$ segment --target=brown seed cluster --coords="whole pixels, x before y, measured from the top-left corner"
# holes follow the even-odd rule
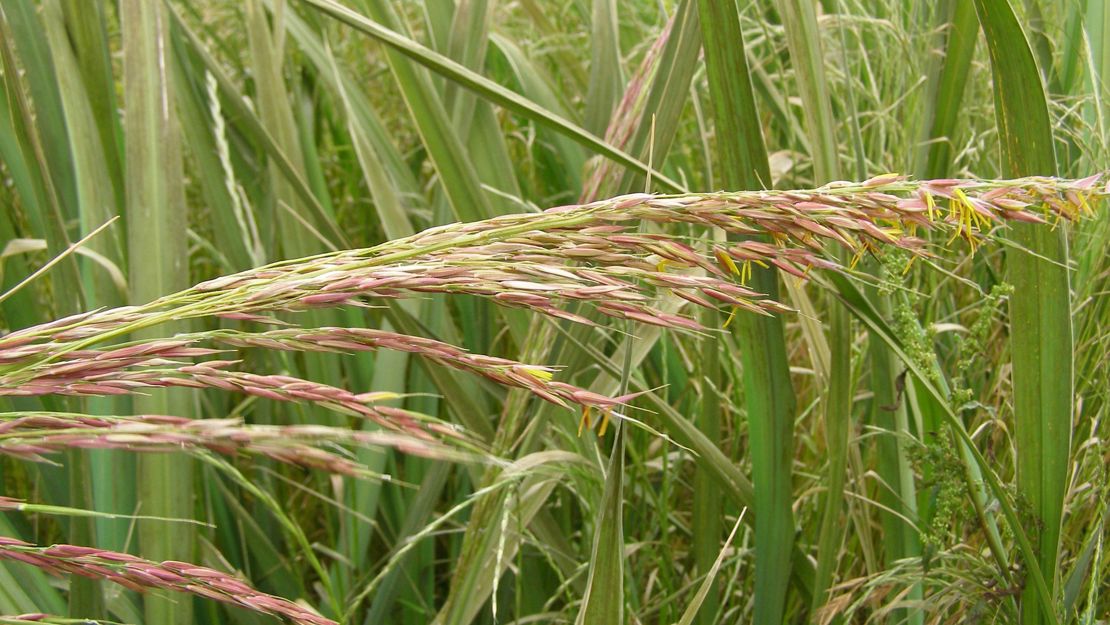
[[[72,545],[36,546],[14,538],[0,537],[0,559],[26,563],[53,574],[66,575],[71,574],[93,579],[107,580],[138,592],[154,589],[162,589],[186,593],[275,616],[300,625],[337,625],[336,621],[323,617],[291,601],[260,592],[233,576],[210,568],[177,561],[153,562],[128,554]]]

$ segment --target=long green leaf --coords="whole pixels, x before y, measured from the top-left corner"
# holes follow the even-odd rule
[[[998,476],[979,450],[959,417],[955,413],[945,395],[933,383],[931,373],[923,368],[919,360],[910,356],[897,336],[874,306],[847,277],[834,273],[829,276],[830,287],[858,320],[862,322],[874,336],[883,341],[892,352],[901,361],[920,389],[932,399],[932,404],[955,437],[963,444],[967,454],[962,456],[965,463],[973,463],[979,473],[986,482],[988,490],[995,498],[1024,558],[1031,562],[1036,560],[1036,553],[1033,542],[1029,537],[1008,492]],[[1042,602],[1050,603],[1050,593],[1045,578],[1039,567],[1031,567],[1027,573],[1033,584],[1027,583],[1028,590],[1037,595]],[[1049,623],[1058,623],[1053,612],[1047,613]]]
[[[819,537],[819,549],[812,608],[823,604],[834,566],[838,541],[834,539],[842,503],[842,485],[851,413],[851,349],[852,337],[849,315],[834,301],[828,313],[830,360],[828,388],[824,401],[826,444],[830,457],[825,497],[822,506],[823,517]],[[815,181],[821,183],[839,178],[838,146],[828,86],[825,74],[823,48],[814,3],[801,0],[781,0],[778,5],[781,12],[797,88],[802,100],[806,131],[811,152]],[[756,513],[758,518],[759,507],[757,502]]]
[[[1020,224],[1014,227],[1012,238],[1021,249],[1010,251],[1007,258],[1008,279],[1015,288],[1010,301],[1010,331],[1019,493],[1027,500],[1039,530],[1033,536],[1038,560],[1025,564],[1039,567],[1052,591],[1048,602],[1033,588],[1027,588],[1022,596],[1023,623],[1053,622],[1060,585],[1058,561],[1064,498],[1066,493],[1071,442],[1074,375],[1072,324],[1067,244],[1064,229]],[[1002,151],[1003,176],[1055,175],[1057,167],[1044,85],[1026,35],[1007,0],[976,0],[975,5],[989,49],[994,79],[995,109]]]
[[[747,407],[755,500],[755,604],[753,616],[758,622],[782,622],[791,570],[789,563],[794,537],[792,478],[794,394],[790,378],[781,318],[738,312],[735,321],[743,365],[744,393]],[[770,171],[752,88],[736,3],[699,0],[699,4],[708,77],[717,137],[719,178],[727,188],[750,189],[765,188],[770,182]],[[772,270],[757,267],[752,277],[753,288],[777,299],[777,277]]]
[[[673,191],[681,191],[683,186],[623,151],[608,144],[592,134],[562,117],[540,107],[523,97],[396,32],[378,22],[354,12],[330,0],[302,0],[338,20],[376,39],[391,48],[489,100],[517,114],[560,131],[586,147],[644,175],[650,174],[659,185]]]
[[[916,172],[926,178],[942,178],[948,174],[954,154],[956,125],[970,71],[977,39],[978,24],[974,11],[974,6],[971,2],[955,1],[942,6],[951,7],[951,19],[946,21],[946,34],[943,60],[939,65],[938,75],[934,79],[934,86],[931,99],[927,103],[927,124],[923,141],[924,158],[919,157]]]
[[[142,0],[124,0],[119,7],[124,40],[123,73],[125,114],[126,193],[129,234],[128,247],[132,261],[130,277],[132,302],[141,303],[186,287],[189,283],[185,230],[186,217],[182,183],[182,164],[172,85],[164,69],[172,66],[167,29],[167,15],[161,3]],[[187,456],[171,454],[152,454],[139,460],[139,485],[144,515],[184,519],[193,518],[193,464]],[[194,532],[186,525],[144,522],[139,525],[139,545],[144,556],[157,560],[191,561],[195,542]],[[145,614],[147,622],[187,625],[193,623],[192,604],[160,591],[146,597]],[[189,416],[190,393],[180,392],[171,399],[166,393],[134,400],[136,411]]]
[[[590,71],[585,102],[584,126],[588,131],[600,136],[606,129],[619,99],[625,83],[622,69],[619,31],[618,4],[615,0],[593,0],[591,19],[591,54]]]

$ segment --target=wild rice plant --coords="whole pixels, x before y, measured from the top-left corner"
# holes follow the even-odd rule
[[[1107,145],[1105,15],[1101,2],[1056,6],[1002,2],[631,2],[407,3],[272,0],[142,3],[9,0],[0,7],[0,260],[0,537],[0,622],[352,623],[637,622],[1097,622],[1106,611],[1105,347]]]

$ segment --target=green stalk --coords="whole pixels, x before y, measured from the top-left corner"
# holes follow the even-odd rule
[[[42,8],[47,38],[51,46],[70,141],[78,212],[82,233],[87,233],[104,224],[116,214],[117,191],[108,167],[111,160],[101,143],[106,125],[109,137],[113,126],[111,114],[99,120],[92,104],[103,99],[100,94],[115,91],[110,77],[95,71],[86,76],[76,51],[71,46],[66,26],[79,16],[66,19],[58,2],[48,2]],[[134,482],[118,479],[113,473],[134,468],[133,456],[117,452],[70,452],[67,459],[72,507],[108,511],[131,510]],[[90,519],[71,519],[71,542],[117,549],[123,548],[127,522]],[[82,278],[88,306],[118,306],[124,303],[119,288],[102,269],[87,262],[82,268]],[[84,618],[106,617],[100,584],[90,579],[71,585],[70,615]],[[122,265],[122,246],[115,228],[88,242],[88,248],[103,255],[118,266]],[[94,8],[81,17],[76,40],[95,44],[101,23]],[[93,413],[118,414],[121,401],[108,398],[90,398],[83,408]],[[105,50],[87,47],[83,58],[96,57]],[[92,82],[96,76],[107,81],[99,85]],[[119,500],[131,504],[120,509],[116,505]]]
[[[1007,276],[1015,291],[1010,299],[1010,330],[1018,488],[1034,521],[1031,531],[1037,562],[1026,562],[1026,567],[1039,567],[1049,588],[1052,603],[1044,603],[1035,589],[1027,585],[1022,595],[1022,623],[1031,624],[1052,621],[1060,587],[1058,561],[1064,497],[1066,493],[1071,435],[1074,368],[1067,243],[1064,227],[1051,228],[1020,224],[1013,227],[1012,240],[1020,248],[1007,253]],[[1004,175],[1056,175],[1057,168],[1044,84],[1025,33],[1007,0],[975,0],[975,6],[986,37],[994,77],[996,114],[1001,145]]]
[[[696,616],[698,625],[709,625],[717,622],[720,610],[720,585],[715,578],[709,577],[717,561],[724,510],[720,486],[704,465],[699,465],[694,474],[694,516],[691,527],[694,535],[694,562],[698,577],[705,577],[706,592],[704,601]],[[702,345],[702,364],[699,371],[702,387],[700,411],[697,417],[697,428],[712,441],[719,441],[722,434],[720,427],[720,393],[724,386],[724,377],[720,363],[722,356],[722,343],[717,336],[706,336]],[[716,311],[705,311],[702,316],[705,327],[717,327],[724,321]],[[727,3],[698,2],[697,12],[690,19],[699,22],[706,16],[702,11],[720,9],[713,5]],[[708,51],[708,38],[726,37],[733,33],[712,27],[701,30]],[[721,60],[715,56],[712,62],[707,55],[706,62],[716,70]],[[712,73],[710,77],[717,78],[717,73]],[[739,57],[743,59],[743,47]],[[722,167],[728,166],[722,161]]]
[[[827,393],[824,404],[826,443],[830,458],[825,496],[822,503],[822,519],[819,537],[819,548],[812,607],[823,605],[840,546],[835,539],[840,511],[843,504],[843,487],[851,409],[851,351],[852,337],[850,316],[840,302],[829,302],[830,363]],[[781,12],[791,59],[795,71],[797,87],[802,101],[816,184],[840,178],[835,127],[825,75],[821,42],[813,3],[799,0],[781,0],[778,4]]]
[[[695,470],[693,518],[691,524],[697,576],[705,578],[706,594],[695,621],[700,625],[711,625],[718,622],[720,608],[719,583],[709,577],[716,563],[720,549],[723,510],[721,489],[709,471],[701,465]],[[698,429],[713,441],[721,438],[721,416],[722,408],[719,394],[723,380],[720,360],[722,356],[720,339],[714,336],[702,339],[700,411],[697,423]],[[717,327],[722,321],[717,311],[706,311],[702,316],[702,323],[707,327]]]
[[[584,127],[595,135],[602,136],[608,125],[624,88],[625,82],[622,70],[619,32],[618,3],[614,0],[592,0],[591,31],[591,54],[590,71],[585,102]]]
[[[4,26],[11,28],[11,39],[18,48],[24,68],[31,77],[28,87],[34,106],[23,95],[22,88],[14,78],[18,75],[12,51],[5,42],[3,48],[5,75],[13,77],[8,95],[14,98],[19,118],[12,118],[14,130],[23,152],[23,161],[32,165],[37,172],[36,209],[32,213],[33,222],[40,225],[50,253],[55,256],[69,246],[65,223],[67,216],[74,213],[78,202],[73,161],[87,154],[73,153],[72,146],[81,144],[69,133],[77,120],[72,116],[67,119],[63,96],[73,94],[66,91],[65,79],[74,77],[72,72],[58,71],[55,55],[73,55],[58,34],[61,18],[56,5],[46,6],[47,33],[55,36],[51,39],[42,37],[43,25],[30,2],[11,3],[0,16],[0,36],[7,37]],[[84,309],[83,290],[75,260],[71,255],[58,264],[54,278],[55,300],[60,314],[72,314]],[[97,618],[104,614],[103,593],[99,581],[71,575],[68,599],[68,614],[77,617]],[[70,506],[84,508],[93,508],[92,486],[89,480],[90,467],[88,455],[76,450],[66,454],[66,479]],[[90,518],[74,518],[69,521],[68,539],[75,544],[95,545],[95,521]],[[71,56],[63,56],[61,63],[72,62]],[[78,402],[66,402],[70,407]]]
[[[579,143],[630,169],[643,174],[650,174],[653,180],[664,189],[675,191],[683,189],[683,185],[655,170],[626,152],[607,143],[561,116],[554,113],[447,58],[423,46],[376,21],[367,18],[329,0],[301,0],[331,17],[379,41],[397,52],[472,91],[488,100],[524,117],[559,131]]]
[[[792,481],[794,394],[790,379],[782,318],[737,312],[735,322],[741,353],[755,495],[755,623],[778,623],[783,621],[794,543],[794,530]],[[699,0],[699,8],[716,135],[720,174],[716,177],[729,189],[760,189],[770,184],[770,171],[751,82],[736,3]],[[778,280],[772,269],[754,268],[751,287],[773,298],[778,298]]]
[[[167,17],[162,3],[142,0],[123,0],[119,8],[124,42],[123,77],[125,111],[126,193],[131,265],[130,282],[132,302],[141,303],[188,286],[189,280],[185,234],[186,214],[182,185],[182,163],[172,84],[165,70],[174,66],[168,57]],[[139,460],[139,493],[143,514],[171,518],[193,519],[193,463],[182,454],[149,454]],[[189,525],[142,522],[139,527],[139,545],[144,556],[157,560],[192,560],[195,532]],[[162,592],[153,592],[145,600],[146,622],[189,625],[193,622],[191,602]],[[136,398],[134,404],[137,412],[190,416],[190,394],[174,392]],[[163,335],[147,331],[136,333],[135,339]]]
[[[923,140],[915,169],[917,174],[927,178],[941,178],[947,175],[952,165],[956,125],[977,42],[978,24],[972,3],[957,0],[944,6],[953,5],[950,21],[944,16],[947,26],[943,58],[929,94]]]
[[[625,623],[624,573],[625,545],[624,541],[623,516],[625,429],[619,420],[614,425],[614,441],[607,468],[604,490],[596,519],[586,592],[576,620],[576,625],[590,625],[594,623]],[[626,349],[626,366],[630,361],[632,349]]]
[[[829,341],[830,349],[829,386],[825,402],[824,423],[828,464],[824,495],[821,502],[821,513],[817,547],[817,560],[812,601],[810,607],[813,614],[826,603],[839,556],[842,550],[846,527],[841,519],[844,497],[852,399],[851,394],[851,324],[844,307],[835,302],[830,302],[829,319]]]

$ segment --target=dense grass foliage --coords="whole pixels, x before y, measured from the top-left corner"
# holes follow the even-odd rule
[[[0,3],[0,609],[1,623],[440,623],[1103,623],[1110,612],[1108,429],[1110,242],[1110,3],[805,0],[620,2],[604,0],[398,2],[391,0],[5,0]]]

